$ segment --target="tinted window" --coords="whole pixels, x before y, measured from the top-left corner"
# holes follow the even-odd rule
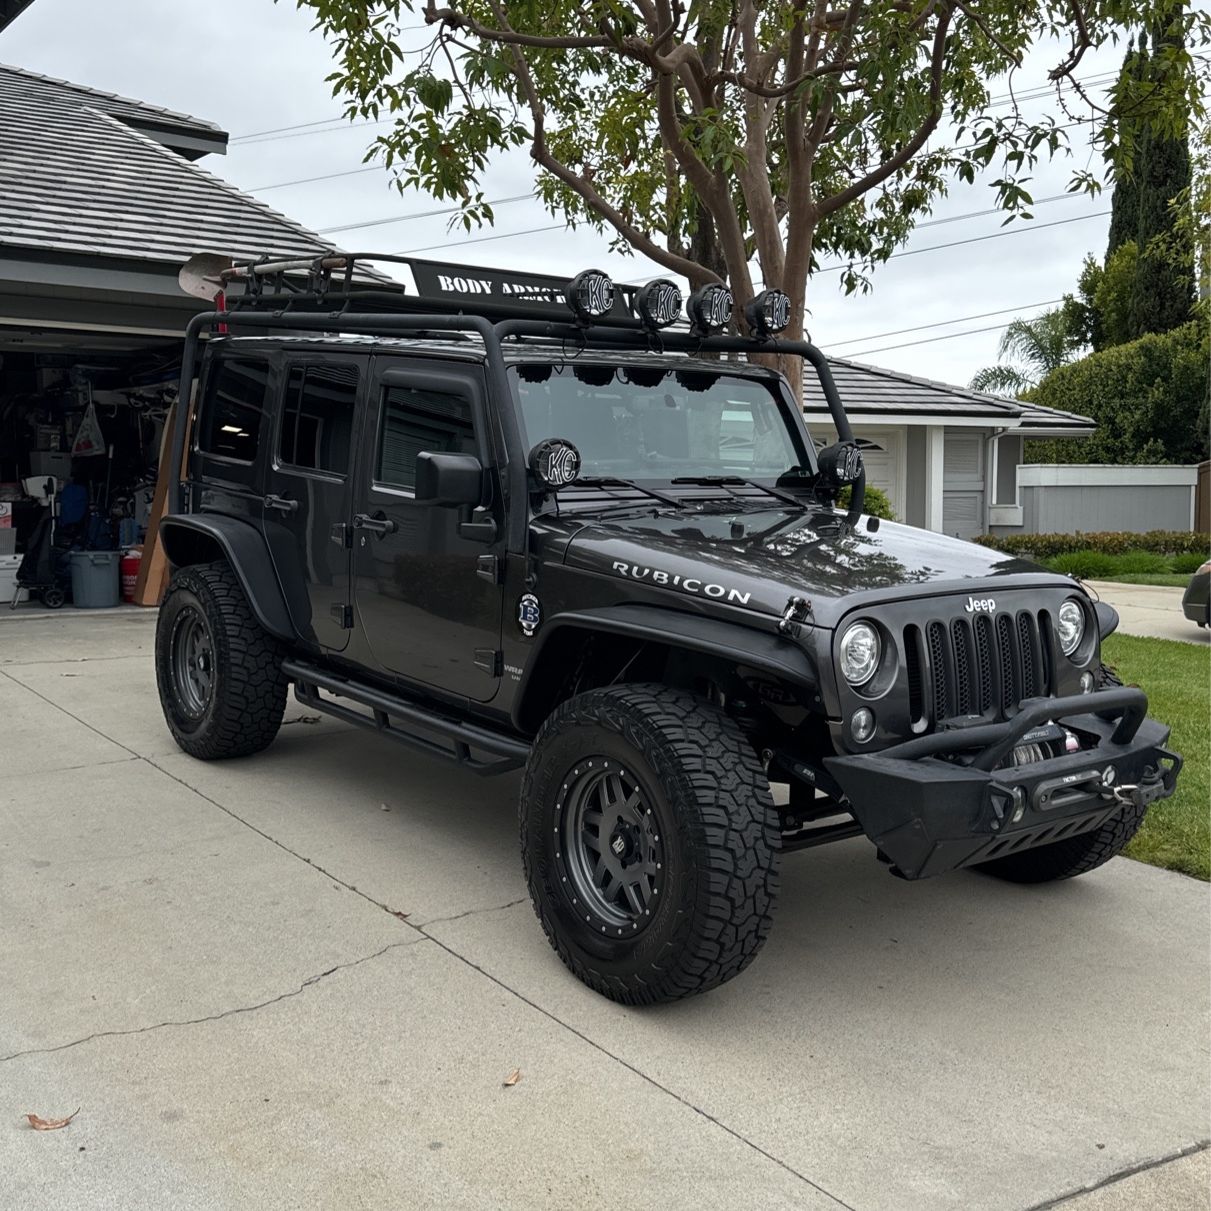
[[[209,378],[206,402],[202,412],[199,448],[205,452],[251,463],[255,460],[268,383],[268,364],[263,362],[224,360],[213,365]]]
[[[308,365],[290,367],[283,404],[279,456],[281,462],[292,466],[344,475],[349,468],[352,425],[359,372],[351,365]]]
[[[410,489],[415,486],[416,458],[420,452],[447,453],[476,453],[470,405],[466,397],[422,389],[394,386],[384,388],[381,411],[377,482]]]

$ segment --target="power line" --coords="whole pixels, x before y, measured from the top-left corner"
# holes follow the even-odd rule
[[[283,182],[267,185],[261,185],[250,188],[247,192],[254,193],[259,193],[275,189],[327,180],[378,171],[383,171],[383,166],[375,164],[365,167]]]
[[[504,233],[470,239],[462,240],[452,247],[460,248],[466,245],[476,244],[501,239],[508,239],[557,230],[568,230],[567,224],[556,224],[512,233]],[[451,243],[445,243],[410,249],[390,254],[398,256],[407,256],[422,252],[447,249],[451,248]]]
[[[903,250],[889,255],[888,260],[942,250],[1030,232],[1106,216],[1110,214],[1109,210],[1087,214],[1042,224],[1032,223],[1022,225],[1007,231],[1001,231],[967,239],[929,246],[924,248]],[[817,274],[832,272],[839,272],[851,267],[851,264],[840,264],[816,270]]]
[[[373,220],[364,222],[317,229],[317,234],[332,234],[365,228],[386,225],[409,220],[438,216],[460,212],[462,208],[458,206],[452,206]],[[486,205],[495,206],[533,199],[533,194],[528,193],[523,195],[519,195],[488,201]]]
[[[1012,312],[1019,313],[1062,303],[1063,299],[1052,299],[1029,304],[1022,304],[988,312],[951,318],[945,321],[939,321],[898,330],[894,330],[845,339],[830,341],[829,348],[897,336],[1005,314]]]
[[[843,355],[849,361],[884,352],[927,344],[979,334],[1002,330],[1009,327],[1011,321],[1006,323],[937,336],[923,339],[870,349]]]
[[[291,138],[317,133],[327,133],[321,127],[338,130],[385,124],[392,119],[370,120],[345,124],[344,117],[334,117],[232,136],[229,140],[230,145],[248,145],[284,138]],[[1013,94],[1007,93],[989,98],[988,107],[998,108],[1026,101],[1036,100],[1049,95],[1055,90],[1055,85],[1044,85]],[[1104,73],[1073,81],[1083,87],[1095,87],[1117,77],[1117,73]],[[399,32],[407,32],[429,28],[422,24]]]

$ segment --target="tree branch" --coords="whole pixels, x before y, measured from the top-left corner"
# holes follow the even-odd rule
[[[900,150],[873,170],[844,189],[819,203],[818,212],[821,217],[833,213],[888,178],[904,166],[923,146],[939,123],[942,114],[941,93],[946,37],[953,12],[949,7],[943,7],[936,24],[931,58],[929,95],[930,113],[919,129]]]

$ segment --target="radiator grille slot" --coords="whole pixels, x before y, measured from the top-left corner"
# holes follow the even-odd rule
[[[904,639],[910,710],[914,720],[926,718],[933,723],[968,714],[1001,717],[1015,710],[1022,699],[1049,695],[1052,679],[1048,650],[1051,639],[1048,620],[1024,610],[1018,613],[955,618],[948,624],[938,620],[928,622],[923,629],[911,625],[905,628]]]

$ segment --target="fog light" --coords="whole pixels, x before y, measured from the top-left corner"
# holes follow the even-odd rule
[[[865,743],[874,735],[875,727],[875,716],[871,710],[864,707],[855,711],[851,718],[851,729],[854,739],[859,743]]]
[[[1087,694],[1093,691],[1094,687],[1094,676],[1091,672],[1087,671],[1081,674],[1079,681],[1080,691]]]

